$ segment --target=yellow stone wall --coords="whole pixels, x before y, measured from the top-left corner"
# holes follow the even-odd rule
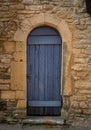
[[[0,54],[0,101],[1,105],[0,109],[3,111],[8,110],[12,111],[22,109],[26,110],[27,105],[27,83],[26,72],[27,60],[26,62],[27,54],[27,49],[26,51],[27,43],[27,38],[29,34],[34,28],[39,26],[46,25],[56,28],[59,32],[62,38],[62,48],[63,53],[62,62],[62,82],[61,86],[62,91],[63,101],[62,118],[64,118],[70,122],[74,124],[74,122],[80,119],[79,122],[88,118],[89,121],[91,113],[91,17],[86,11],[86,6],[84,0],[79,1],[79,0],[49,0],[18,0],[16,1],[12,0],[8,1],[4,0],[5,1],[0,1]]]

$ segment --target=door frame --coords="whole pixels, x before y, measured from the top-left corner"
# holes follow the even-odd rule
[[[14,42],[15,40],[17,44],[22,43],[22,45],[24,48],[23,52],[24,58],[23,64],[24,68],[24,69],[20,70],[22,71],[20,72],[25,74],[21,77],[25,80],[23,81],[25,82],[21,83],[22,89],[23,91],[24,89],[25,93],[27,92],[26,77],[26,44],[27,38],[30,32],[35,28],[39,26],[47,25],[56,29],[57,29],[62,38],[62,46],[63,44],[62,48],[63,58],[62,62],[63,60],[62,67],[62,79],[60,80],[64,81],[62,83],[62,89],[61,94],[63,95],[63,99],[64,101],[64,96],[70,97],[71,96],[75,93],[74,92],[72,88],[72,82],[70,76],[71,65],[72,49],[72,34],[66,21],[65,20],[58,17],[56,15],[44,13],[39,13],[41,14],[36,14],[32,17],[30,18],[26,18],[26,19],[22,21],[21,25],[21,29],[19,26],[17,29],[14,35]],[[26,94],[25,96],[24,100],[25,102],[23,106],[21,106],[21,108],[25,108],[26,110],[26,102],[27,104],[26,99],[27,101]],[[17,86],[19,86],[20,79],[16,77]],[[14,81],[12,78],[11,85],[14,86]],[[14,76],[14,72],[11,72],[12,77]],[[67,102],[64,102],[65,105],[67,105]],[[19,65],[21,65],[21,62],[19,62]],[[17,61],[15,64],[17,65]],[[66,57],[66,61],[65,59]],[[65,112],[64,113],[65,115]]]

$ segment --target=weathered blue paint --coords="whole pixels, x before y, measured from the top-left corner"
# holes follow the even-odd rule
[[[38,27],[33,30],[32,31],[29,35],[32,36],[41,36],[39,35],[46,36],[55,36],[55,35],[59,36],[59,32],[55,29],[51,27],[47,26],[40,26],[42,27]],[[60,44],[61,44],[61,43],[60,42]]]
[[[27,78],[28,93],[27,91],[28,97],[28,114],[31,115],[59,115],[61,112],[62,102],[61,104],[62,100],[60,93],[60,89],[61,69],[61,54],[62,50],[61,43],[61,39],[59,34],[55,29],[48,27],[39,27],[41,28],[34,29],[30,34],[28,38],[27,53],[27,74],[28,80]],[[57,36],[59,40],[58,40],[54,37]],[[51,39],[49,37],[50,35]],[[35,37],[37,36],[38,38]],[[34,42],[31,42],[32,41]]]
[[[60,44],[60,37],[58,36],[44,36],[40,35],[42,36],[33,36],[29,37],[28,42],[29,40],[29,45],[33,44],[37,45],[35,44]]]
[[[50,27],[45,26],[43,27],[37,28],[32,31],[29,35],[28,40],[28,45],[35,44],[35,45],[38,44],[61,44],[62,42],[61,41],[61,37],[59,35],[58,31]]]
[[[39,101],[34,100],[36,101],[29,101],[29,106],[32,107],[30,106],[35,107],[58,107],[59,106],[60,107],[61,106],[61,102],[59,101],[44,101],[46,100],[42,101],[44,100],[41,101],[37,100]]]

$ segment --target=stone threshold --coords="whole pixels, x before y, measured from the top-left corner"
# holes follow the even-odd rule
[[[36,117],[35,115],[34,117],[32,116],[26,119],[22,120],[22,124],[25,125],[25,124],[36,125],[61,125],[61,126],[66,124],[65,120],[61,119],[61,117],[56,117],[52,116],[54,117],[50,116],[51,117],[47,116],[43,117],[45,116],[42,116],[38,117],[40,116]]]

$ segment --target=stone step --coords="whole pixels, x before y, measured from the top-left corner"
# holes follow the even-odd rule
[[[45,116],[47,117],[40,116],[42,117],[32,117],[22,120],[22,124],[27,124],[34,125],[38,124],[39,125],[65,125],[66,124],[65,120],[64,120],[59,117],[51,117]]]

